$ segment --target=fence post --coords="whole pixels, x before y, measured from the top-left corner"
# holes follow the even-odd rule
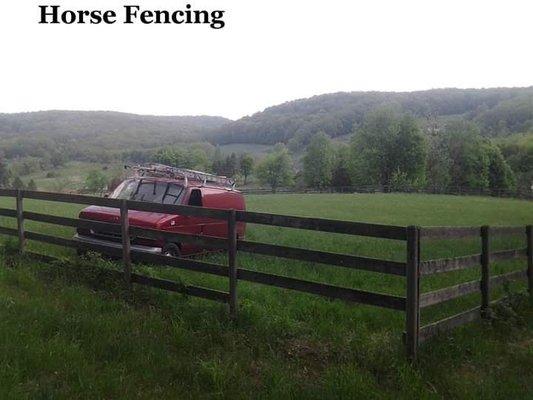
[[[490,290],[490,226],[482,226],[481,229],[482,251],[481,254],[481,283],[480,287],[481,291],[481,312],[482,316],[487,317],[489,316]]]
[[[18,232],[19,244],[19,253],[23,253],[25,245],[24,225],[23,206],[23,191],[19,189],[18,191],[17,189],[16,202],[17,228]]]
[[[533,226],[529,224],[526,228],[527,238],[527,259],[528,257],[527,265],[528,285],[530,295],[533,299]]]
[[[407,242],[406,299],[406,349],[409,358],[414,361],[417,355],[420,321],[419,296],[419,281],[420,237],[420,231],[418,227],[410,225],[407,229]]]
[[[228,216],[228,259],[229,281],[229,302],[230,318],[235,319],[237,315],[237,269],[236,265],[237,243],[236,217],[236,213],[234,209],[230,209]]]
[[[124,280],[127,288],[130,289],[131,287],[131,251],[130,247],[129,224],[128,211],[127,200],[121,200],[120,211],[121,237],[122,237],[122,255],[124,271]]]

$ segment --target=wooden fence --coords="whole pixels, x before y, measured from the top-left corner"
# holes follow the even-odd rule
[[[17,236],[21,252],[25,252],[26,239],[83,250],[91,250],[122,258],[124,284],[130,287],[133,283],[186,294],[228,304],[231,317],[236,318],[238,310],[237,281],[246,281],[298,291],[349,302],[372,305],[405,312],[405,339],[408,356],[415,359],[419,343],[436,333],[475,319],[489,307],[489,286],[503,283],[507,279],[525,278],[526,270],[489,278],[489,264],[491,259],[505,259],[528,255],[529,291],[533,291],[533,250],[531,226],[521,228],[511,227],[487,228],[422,228],[414,226],[404,227],[281,215],[244,211],[216,209],[179,205],[169,205],[69,194],[0,189],[0,196],[16,198],[16,209],[0,208],[0,216],[17,218],[17,229],[0,227],[0,234]],[[406,258],[403,262],[240,240],[236,232],[237,221],[248,223],[379,238],[406,242]],[[405,297],[348,288],[256,271],[238,267],[237,252],[252,253],[400,276],[406,278],[406,292]],[[420,308],[450,300],[478,290],[479,282],[472,282],[420,295],[420,278],[427,275],[466,268],[479,263],[483,266],[482,284],[483,302],[480,307],[427,326],[420,327]],[[200,217],[226,221],[228,232],[228,238],[193,235],[129,226],[128,210],[134,210]],[[141,252],[132,249],[130,240],[132,236],[184,243],[194,243],[203,247],[227,251],[227,265]],[[104,206],[120,209],[120,223],[111,223],[24,211],[24,199]],[[189,285],[182,285],[172,281],[135,274],[132,269],[132,262],[142,262],[173,267],[228,278],[228,291],[223,291]],[[483,253],[455,259],[420,261],[421,238],[443,238],[464,237],[481,234],[483,240]],[[27,220],[85,229],[103,229],[121,236],[121,246],[83,243],[75,240],[26,230],[23,223]],[[523,249],[492,253],[489,249],[489,234],[526,233],[527,230],[527,252]]]
[[[420,237],[432,240],[437,239],[471,238],[476,237],[481,238],[480,253],[451,258],[422,261],[418,261],[418,274],[422,279],[427,276],[466,269],[481,266],[481,279],[463,283],[426,293],[419,294],[417,308],[421,309],[465,296],[477,292],[481,294],[481,300],[480,305],[460,313],[424,326],[416,325],[418,332],[415,336],[420,343],[437,334],[448,331],[463,324],[482,318],[490,317],[490,306],[499,300],[491,301],[491,287],[501,286],[506,282],[523,279],[528,279],[529,294],[533,296],[533,235],[532,225],[520,227],[491,227],[487,226],[477,227],[436,227],[418,228]],[[498,251],[491,251],[491,240],[494,236],[523,235],[525,247]],[[498,261],[527,258],[527,268],[494,276],[491,273],[491,262]],[[410,351],[416,353],[417,342]]]

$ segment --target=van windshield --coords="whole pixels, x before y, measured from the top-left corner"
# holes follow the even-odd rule
[[[126,180],[117,187],[110,196],[111,198],[132,200],[166,204],[180,204],[182,193],[183,195],[183,186],[172,183],[157,181],[148,179],[132,180]]]

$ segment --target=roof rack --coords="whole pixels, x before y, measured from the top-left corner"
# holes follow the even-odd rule
[[[188,169],[169,166],[155,163],[150,164],[129,166],[131,165],[125,165],[124,168],[133,170],[137,176],[144,177],[161,177],[175,179],[183,179],[185,182],[185,186],[188,186],[188,180],[200,182],[204,185],[211,183],[226,187],[228,189],[233,190],[235,187],[235,181],[232,179],[224,176],[220,176],[204,172]]]

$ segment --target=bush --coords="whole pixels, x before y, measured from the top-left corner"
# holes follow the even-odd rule
[[[87,175],[85,182],[85,188],[92,192],[99,192],[105,190],[107,186],[107,179],[105,175],[101,172],[97,170],[93,170]]]

